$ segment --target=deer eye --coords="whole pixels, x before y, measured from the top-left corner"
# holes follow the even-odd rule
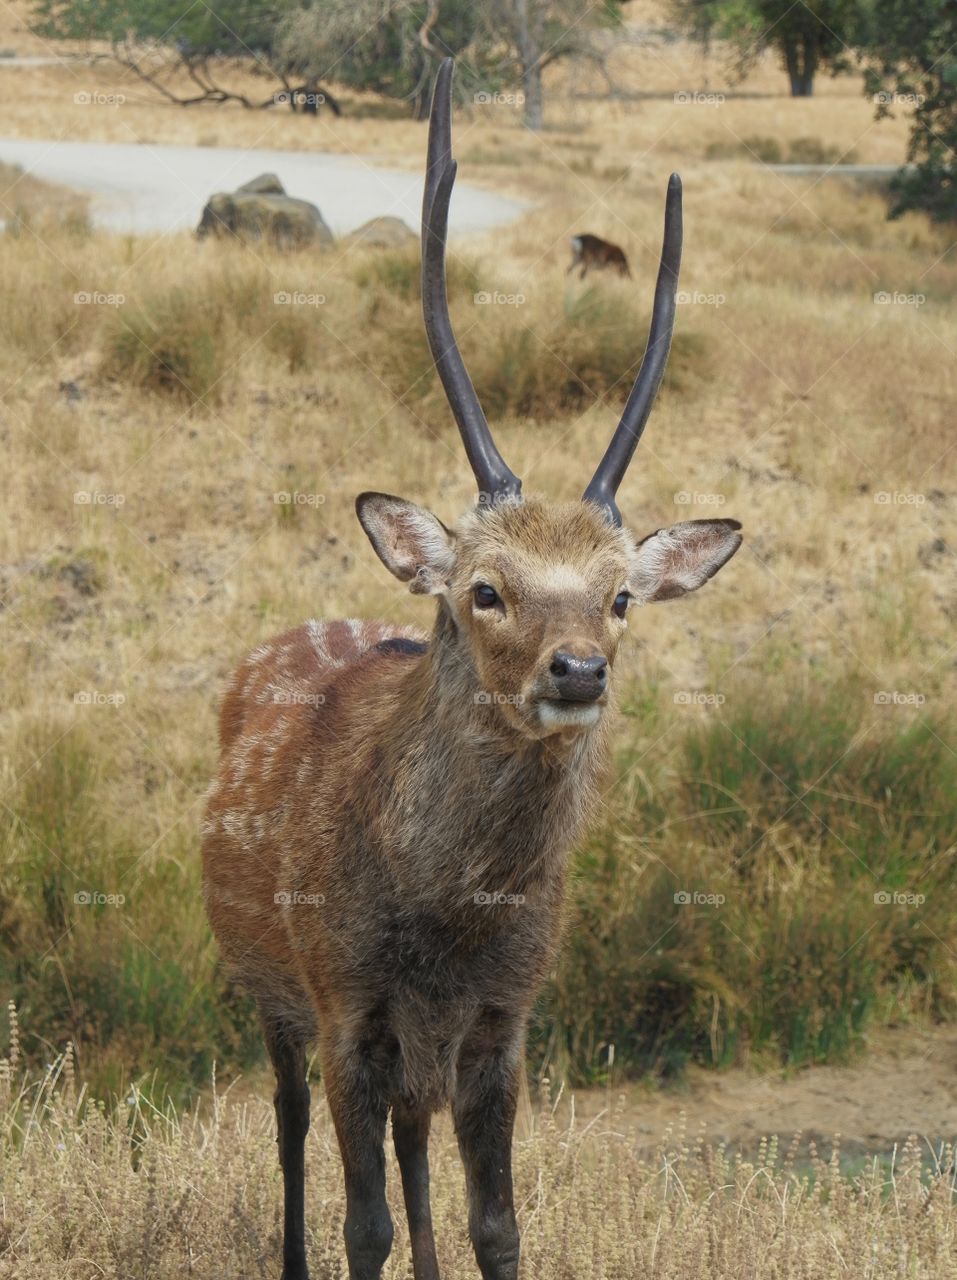
[[[473,590],[473,598],[476,606],[480,609],[488,609],[493,607],[499,603],[499,597],[496,591],[490,585],[481,583],[475,586]]]
[[[612,612],[619,618],[624,618],[627,611],[628,604],[631,598],[630,593],[623,591],[618,594],[615,599],[612,608]]]

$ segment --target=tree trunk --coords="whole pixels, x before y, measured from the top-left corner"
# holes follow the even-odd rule
[[[795,34],[785,36],[784,47],[785,62],[790,84],[791,97],[813,97],[814,76],[817,68],[817,49],[813,36],[806,35],[802,37]]]
[[[523,113],[524,123],[527,128],[538,131],[542,127],[543,121],[540,22],[535,20],[538,15],[533,12],[532,24],[529,20],[529,0],[514,0],[516,46],[518,51],[521,74],[522,91],[524,95]]]
[[[524,97],[524,122],[527,128],[534,130],[541,130],[543,123],[542,80],[540,67],[537,60],[530,66],[523,66],[522,73],[522,81]]]

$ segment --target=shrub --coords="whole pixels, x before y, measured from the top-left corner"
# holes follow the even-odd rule
[[[792,140],[785,150],[778,138],[760,135],[750,135],[739,141],[716,141],[707,145],[705,152],[705,159],[727,159],[732,158],[751,159],[767,164],[834,164],[838,163],[851,164],[856,162],[857,155],[854,150],[844,150],[838,146],[826,144],[816,137],[803,136]]]
[[[417,245],[406,249],[375,248],[364,251],[351,277],[363,289],[373,291],[383,290],[404,301],[421,299],[421,255]],[[461,296],[472,297],[481,289],[478,265],[471,259],[462,257],[450,250],[447,256],[446,269],[447,287],[450,300]]]
[[[107,353],[102,366],[103,375],[120,378],[142,389],[170,394],[196,402],[221,393],[221,378],[226,366],[222,327],[222,308],[187,287],[177,287],[145,304],[117,316],[107,336]]]
[[[953,833],[957,828],[957,785],[944,726],[920,722],[865,737],[852,690],[828,695],[767,705],[766,699],[687,732],[675,775],[653,778],[635,797],[619,797],[579,857],[572,891],[573,927],[559,970],[543,1004],[535,1050],[541,1060],[581,1081],[601,1074],[611,1044],[626,1070],[672,1075],[690,1060],[719,1066],[756,1052],[783,1064],[832,1060],[848,1053],[874,1018],[907,1014],[895,1004],[899,992],[937,1016],[953,1011],[957,970],[947,941],[955,934]]]
[[[103,755],[76,725],[52,724],[31,726],[19,744],[23,759],[34,760],[0,815],[0,1002],[15,1001],[31,1033],[23,1045],[32,1062],[45,1057],[51,1044],[74,1042],[83,1076],[101,1093],[118,1094],[135,1074],[158,1067],[156,1086],[178,1089],[209,1074],[214,1055],[240,1063],[259,1051],[256,1028],[247,1004],[228,999],[203,914],[198,862],[191,838],[183,855],[147,865],[119,825],[105,819]]]
[[[468,313],[460,303],[454,320],[462,352],[482,405],[490,417],[521,415],[539,419],[581,411],[602,398],[618,406],[624,403],[638,369],[647,336],[646,317],[631,294],[609,282],[580,291],[570,290],[559,297],[551,292],[532,299],[500,290],[485,290]],[[432,424],[447,425],[448,413],[421,325],[400,322],[394,307],[382,303],[375,309],[367,338],[367,360],[395,394]],[[664,384],[666,390],[683,391],[709,368],[709,355],[699,334],[676,334]]]

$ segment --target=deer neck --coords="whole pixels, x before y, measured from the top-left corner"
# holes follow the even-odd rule
[[[447,607],[441,604],[429,651],[406,675],[395,699],[390,731],[382,737],[387,775],[393,780],[393,796],[387,821],[400,831],[406,862],[460,871],[462,892],[523,891],[533,883],[562,878],[567,854],[585,820],[606,755],[606,734],[602,726],[565,738],[532,739],[510,724],[500,706],[480,699],[481,684]],[[426,847],[430,858],[420,859]]]

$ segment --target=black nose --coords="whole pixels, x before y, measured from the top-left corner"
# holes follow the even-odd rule
[[[607,677],[607,660],[601,655],[583,658],[558,649],[553,656],[550,669],[556,691],[562,700],[584,702],[596,701],[605,690]]]

